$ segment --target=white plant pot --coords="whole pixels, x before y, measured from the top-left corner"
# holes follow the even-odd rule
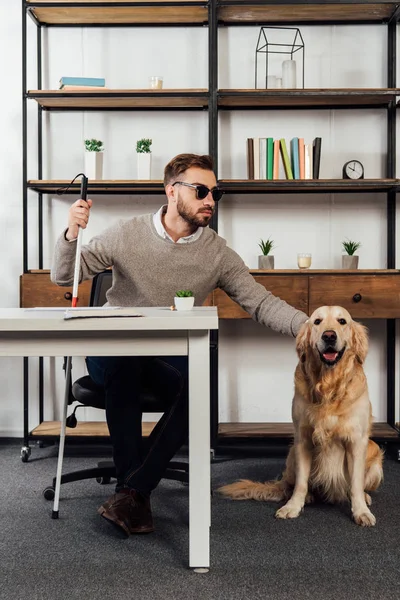
[[[342,268],[345,269],[354,270],[358,269],[359,256],[355,255],[342,255]]]
[[[104,152],[85,151],[85,164],[84,173],[88,179],[93,180],[102,180],[103,176],[103,158]]]
[[[151,162],[152,152],[148,153],[137,153],[137,180],[151,180]]]
[[[194,305],[194,302],[195,298],[193,297],[175,297],[174,300],[175,307],[177,311],[185,311],[192,310]]]
[[[261,269],[270,270],[274,269],[274,256],[270,255],[259,255],[258,258],[258,268]]]

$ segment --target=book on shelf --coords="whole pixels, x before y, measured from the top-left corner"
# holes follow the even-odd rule
[[[279,140],[274,140],[273,147],[273,180],[278,180],[279,178],[279,164],[280,148],[280,144]]]
[[[66,84],[68,85],[63,85],[58,89],[65,91],[101,91],[110,89],[104,86],[100,86],[78,85],[72,85]]]
[[[92,86],[105,87],[105,78],[80,77],[68,77],[64,76],[59,79],[60,88],[65,85],[79,85]]]
[[[313,164],[312,177],[313,179],[317,179],[319,178],[320,166],[321,148],[321,144],[322,140],[321,137],[316,137],[313,142]]]
[[[254,177],[254,163],[253,138],[248,138],[247,141],[247,167],[248,179],[253,181]]]
[[[313,179],[313,145],[311,144],[305,144],[305,179]]]
[[[296,137],[291,139],[290,145],[291,155],[291,163],[293,178],[297,180],[300,179],[300,175],[299,154],[299,139]]]
[[[289,158],[289,155],[287,149],[286,142],[284,138],[280,139],[280,149],[286,176],[287,179],[292,180],[294,179]]]
[[[304,138],[298,138],[298,143],[299,165],[299,171],[300,179],[303,180],[305,179],[305,147]]]

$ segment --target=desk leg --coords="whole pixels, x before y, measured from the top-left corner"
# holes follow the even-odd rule
[[[210,376],[209,353],[209,331],[190,331],[188,338],[189,372],[189,566],[196,569],[208,569],[210,562],[210,519],[211,503],[210,496],[211,492],[210,477]]]

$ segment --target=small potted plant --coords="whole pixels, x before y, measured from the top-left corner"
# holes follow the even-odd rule
[[[179,311],[183,311],[192,310],[194,305],[194,295],[192,291],[188,290],[178,290],[174,299],[175,308]]]
[[[360,242],[350,241],[352,240],[342,241],[343,250],[347,253],[342,256],[342,269],[358,269],[359,256],[354,253],[360,248],[361,244]]]
[[[274,246],[274,241],[270,239],[265,240],[264,242],[261,238],[259,245],[262,253],[263,254],[258,256],[258,268],[267,270],[274,269],[274,256],[270,255],[271,250]]]
[[[151,176],[151,156],[152,158],[151,148],[152,140],[144,138],[137,141],[136,147],[137,157],[137,180],[150,180]]]
[[[101,180],[103,176],[103,159],[104,151],[103,142],[99,140],[93,139],[84,139],[85,149],[85,174],[88,179]]]

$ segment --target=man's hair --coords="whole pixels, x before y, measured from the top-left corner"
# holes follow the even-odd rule
[[[175,180],[188,169],[192,167],[196,167],[213,172],[213,162],[211,156],[207,155],[185,154],[179,154],[172,159],[166,166],[164,170],[164,185],[167,185]]]

